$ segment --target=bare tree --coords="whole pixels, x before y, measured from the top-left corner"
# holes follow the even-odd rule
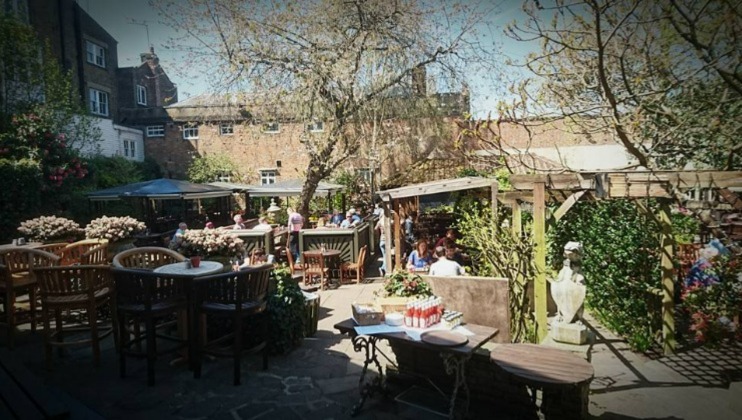
[[[309,157],[299,211],[305,214],[318,182],[330,175],[334,169],[359,152],[363,145],[371,142],[374,131],[373,126],[389,118],[417,118],[438,107],[426,98],[426,81],[435,81],[438,86],[460,88],[470,65],[488,66],[496,60],[493,54],[484,48],[475,29],[492,10],[444,1],[388,0],[311,0],[305,1],[168,0],[155,3],[168,24],[187,34],[174,44],[189,52],[193,63],[209,64],[215,85],[237,92],[260,93],[250,99],[258,118],[284,117],[300,121],[328,121],[324,133],[307,133],[302,139]],[[374,147],[384,148],[384,139],[376,136]],[[198,46],[188,48],[187,41],[196,39]]]
[[[656,3],[637,0],[598,0],[570,1],[556,0],[552,2],[531,1],[523,7],[529,19],[509,27],[507,34],[517,40],[540,42],[541,52],[530,54],[523,64],[532,77],[513,86],[520,99],[511,106],[503,108],[503,114],[513,120],[535,115],[565,118],[576,133],[589,136],[598,133],[611,133],[640,166],[651,168],[663,167],[678,168],[690,162],[696,165],[727,169],[737,168],[741,166],[739,139],[741,134],[740,55],[739,29],[742,25],[736,2],[676,0]],[[527,125],[539,124],[533,120],[524,120]]]

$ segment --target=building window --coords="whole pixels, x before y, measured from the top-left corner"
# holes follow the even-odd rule
[[[232,123],[221,123],[219,127],[219,134],[222,135],[233,135],[234,133],[234,127]]]
[[[183,129],[183,139],[186,140],[195,140],[199,138],[198,126],[193,125],[195,126],[184,126]]]
[[[322,121],[314,121],[308,124],[307,125],[307,131],[310,132],[316,133],[317,132],[323,132],[324,130],[324,125]]]
[[[279,133],[280,131],[280,127],[278,122],[269,122],[263,125],[263,132],[268,133]]]
[[[146,89],[145,87],[141,85],[137,85],[137,104],[142,105],[147,105],[147,96]]]
[[[87,58],[87,62],[104,68],[106,67],[106,57],[105,48],[101,46],[90,41],[86,41]]]
[[[108,93],[95,89],[91,88],[89,91],[90,109],[93,114],[104,116],[109,116],[109,110],[108,106],[109,102],[109,98]]]
[[[370,185],[371,183],[373,174],[370,168],[358,168],[360,169],[356,169],[356,173],[359,178],[363,180],[366,184]]]
[[[136,142],[133,140],[123,140],[124,152],[124,156],[133,158],[136,157]]]
[[[156,125],[152,126],[148,126],[146,127],[146,131],[147,137],[164,137],[164,126],[162,125]]]
[[[276,170],[261,170],[260,173],[261,185],[275,184],[276,180],[277,172]]]

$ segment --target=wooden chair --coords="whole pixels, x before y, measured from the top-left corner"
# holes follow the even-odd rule
[[[0,251],[0,262],[4,267],[2,277],[0,277],[0,293],[5,297],[3,302],[5,323],[7,330],[8,347],[14,349],[14,337],[16,325],[30,321],[32,333],[36,331],[37,311],[37,281],[31,270],[37,267],[46,267],[58,265],[60,257],[50,253],[24,247],[12,247]],[[22,314],[16,306],[17,297],[27,293],[29,310],[25,311],[26,319],[22,319],[18,316]]]
[[[80,264],[85,265],[108,265],[109,258],[108,253],[108,243],[103,243],[93,248],[81,255],[80,260]]]
[[[66,247],[71,244],[68,242],[62,242],[58,243],[54,243],[46,244],[39,246],[38,246],[33,249],[41,250],[52,253],[56,255],[59,255],[60,251]]]
[[[157,357],[169,353],[178,352],[185,348],[189,348],[189,357],[192,357],[191,345],[187,338],[158,332],[157,323],[175,314],[184,315],[185,323],[189,326],[188,299],[192,282],[192,277],[156,273],[140,269],[130,269],[118,268],[114,266],[112,270],[115,287],[115,296],[116,326],[118,333],[117,348],[118,346],[120,375],[123,379],[126,372],[126,357],[147,358],[147,378],[149,387],[155,384],[155,374],[154,367]],[[137,334],[131,341],[129,331],[129,322],[146,324],[144,338]],[[158,351],[157,344],[158,339],[166,340],[177,344],[169,348]],[[139,345],[143,339],[146,343],[146,349],[141,351]]]
[[[330,269],[325,266],[325,259],[321,254],[311,253],[305,253],[302,254],[303,268],[303,281],[306,287],[313,283],[314,278],[319,277],[320,290],[324,290],[325,283],[326,283],[330,276]]]
[[[194,377],[199,379],[201,372],[202,358],[204,354],[220,357],[231,357],[233,361],[233,385],[241,385],[241,358],[244,354],[263,351],[263,370],[267,369],[267,338],[263,336],[256,345],[248,349],[243,348],[244,327],[251,323],[260,322],[267,305],[269,282],[269,277],[273,268],[273,264],[265,264],[257,267],[235,272],[228,272],[195,279],[195,318],[197,325],[195,331],[204,331],[208,316],[227,318],[231,320],[231,330],[224,335],[210,341],[203,333],[199,333],[194,352]],[[231,344],[224,346],[225,341]]]
[[[356,278],[356,283],[359,284],[363,280],[365,271],[365,263],[368,246],[364,245],[359,251],[358,259],[356,263],[347,262],[341,265],[342,274],[343,272],[342,278],[347,279],[351,279],[354,273]]]
[[[185,261],[186,257],[179,253],[168,248],[156,247],[140,247],[121,252],[115,255],[112,262],[113,266],[119,268],[127,268],[147,270],[151,270],[164,265]]]
[[[75,242],[67,245],[66,247],[58,251],[57,253],[60,257],[59,266],[65,266],[72,265],[81,263],[82,255],[103,243],[107,243],[108,242],[95,239],[89,239]]]
[[[291,271],[292,278],[294,277],[301,276],[303,279],[303,270],[304,268],[302,264],[298,264],[294,262],[292,253],[290,252],[290,248],[287,246],[285,250],[287,256],[289,267]]]
[[[110,306],[113,314],[112,302],[113,286],[111,279],[110,268],[106,265],[75,265],[71,266],[36,268],[32,270],[38,282],[42,306],[42,316],[45,330],[44,336],[45,359],[47,368],[51,370],[52,360],[52,347],[58,347],[89,344],[92,346],[94,365],[100,366],[100,341],[114,331],[112,325],[99,331],[98,310],[106,305]],[[87,325],[64,328],[62,311],[85,310],[87,318]],[[63,334],[89,329],[91,338],[64,342]],[[51,330],[50,319],[53,315],[55,319],[55,331]]]

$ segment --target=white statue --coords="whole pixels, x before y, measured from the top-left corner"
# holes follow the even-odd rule
[[[564,254],[565,258],[563,266],[558,275],[551,285],[551,292],[558,309],[558,316],[557,320],[559,323],[570,324],[576,322],[581,325],[582,315],[586,293],[585,279],[581,272],[582,244],[578,242],[568,242],[564,247]]]

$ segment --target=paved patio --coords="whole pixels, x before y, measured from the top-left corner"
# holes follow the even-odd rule
[[[350,317],[350,302],[370,300],[382,283],[378,278],[359,285],[351,285],[321,292],[321,309],[318,333],[289,355],[271,358],[268,371],[261,371],[258,356],[244,358],[243,386],[231,386],[231,361],[224,359],[204,362],[202,379],[196,381],[184,366],[172,367],[162,360],[156,369],[156,387],[147,387],[144,362],[134,360],[128,363],[129,376],[123,380],[118,377],[117,361],[111,338],[105,341],[102,366],[93,369],[89,349],[71,350],[64,358],[56,358],[54,371],[44,371],[41,335],[21,334],[14,355],[23,359],[30,370],[40,376],[51,386],[76,399],[105,418],[116,419],[340,419],[350,418],[350,410],[358,398],[358,380],[363,358],[353,350],[350,339],[340,335],[331,327],[337,322]],[[588,320],[598,339],[592,351],[592,361],[597,375],[591,386],[590,415],[598,419],[742,419],[742,346],[736,345],[712,350],[701,349],[654,360],[630,351],[625,342],[613,336],[593,320]],[[381,398],[371,398],[357,419],[421,419],[438,418],[428,412]],[[488,412],[486,407],[473,404],[471,418],[508,418]],[[584,355],[587,348],[576,348],[576,352]]]

